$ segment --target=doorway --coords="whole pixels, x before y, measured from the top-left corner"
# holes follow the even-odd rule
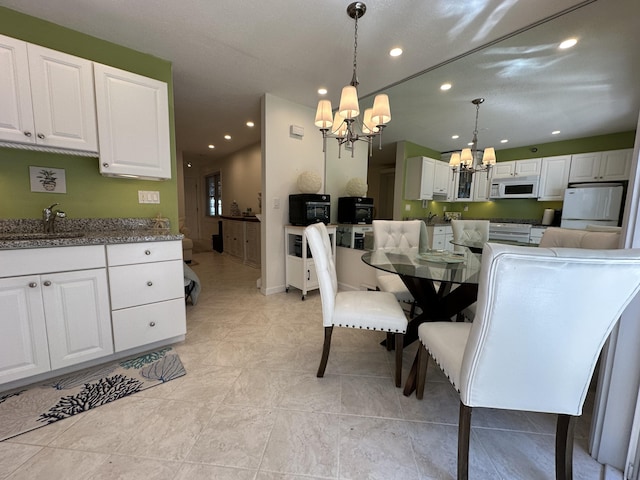
[[[380,174],[379,199],[376,219],[389,220],[393,219],[394,188],[395,178],[395,168],[381,169]]]

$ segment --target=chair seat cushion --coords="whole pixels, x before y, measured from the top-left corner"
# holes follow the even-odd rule
[[[433,358],[450,380],[454,387],[459,391],[462,361],[472,323],[450,322],[428,322],[420,325],[418,329],[418,333],[420,340]]]
[[[343,327],[360,328],[385,331],[394,333],[398,332],[405,333],[407,328],[407,319],[404,312],[393,294],[387,292],[369,291],[345,291],[347,292],[337,292],[332,324]]]
[[[388,275],[381,275],[377,277],[378,288],[382,291],[392,293],[398,301],[412,303],[414,299],[402,280],[397,274],[390,274]]]

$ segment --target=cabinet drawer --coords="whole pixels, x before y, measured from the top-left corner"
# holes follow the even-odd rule
[[[445,240],[446,240],[444,235],[440,235],[438,236],[434,236],[433,241],[433,249],[438,250],[444,250],[445,248]]]
[[[121,351],[162,340],[186,334],[186,319],[184,298],[125,309],[113,312],[112,316],[115,351]]]
[[[110,266],[144,263],[171,260],[182,260],[182,248],[181,241],[163,241],[161,242],[146,242],[125,244],[107,245],[107,261]]]
[[[172,261],[133,265],[109,267],[109,280],[112,306],[113,310],[183,297],[184,293],[184,277],[183,262],[179,260]]]
[[[433,228],[433,232],[434,236],[437,235],[443,235],[447,233],[451,233],[451,227],[447,226],[434,226]]]

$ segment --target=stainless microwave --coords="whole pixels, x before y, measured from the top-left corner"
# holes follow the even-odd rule
[[[492,179],[491,183],[490,196],[491,199],[524,198],[538,198],[539,176],[523,176],[521,177],[513,177]]]

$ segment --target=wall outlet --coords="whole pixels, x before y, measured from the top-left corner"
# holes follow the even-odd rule
[[[464,205],[463,211],[467,212],[469,208],[468,205]]]
[[[443,206],[443,212],[446,212],[447,211],[447,207],[445,206]]]
[[[405,211],[407,211],[407,212],[411,210],[411,206],[408,204],[406,204],[405,207]]]
[[[139,204],[160,204],[160,195],[158,191],[138,191],[138,198]]]
[[[273,198],[273,208],[275,209],[279,209],[280,207],[280,199],[278,197],[274,197],[276,198]]]

